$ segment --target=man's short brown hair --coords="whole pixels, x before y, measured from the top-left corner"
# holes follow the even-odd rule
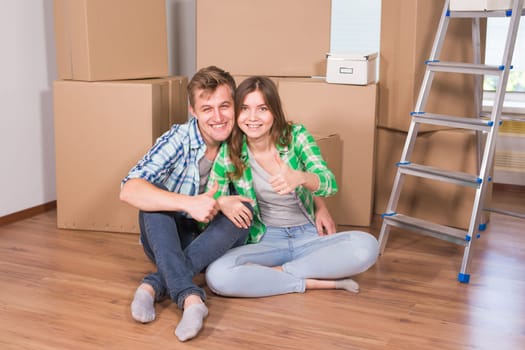
[[[199,70],[192,78],[189,83],[187,89],[190,105],[193,109],[195,106],[195,94],[202,89],[204,94],[212,94],[220,85],[226,85],[230,87],[232,98],[233,101],[236,85],[235,81],[229,72],[227,72],[215,66],[209,66]]]

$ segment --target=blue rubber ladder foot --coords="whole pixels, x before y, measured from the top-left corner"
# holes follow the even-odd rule
[[[470,278],[470,274],[466,274],[460,273],[458,275],[458,281],[462,283],[469,283]]]

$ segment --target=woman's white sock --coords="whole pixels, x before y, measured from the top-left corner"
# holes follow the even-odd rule
[[[359,284],[353,280],[351,279],[346,279],[342,280],[336,280],[335,283],[335,288],[338,289],[344,289],[350,292],[357,293],[359,292]]]

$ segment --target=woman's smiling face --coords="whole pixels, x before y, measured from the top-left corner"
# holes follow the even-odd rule
[[[245,96],[244,100],[239,109],[239,114],[237,118],[237,123],[239,127],[247,137],[249,139],[259,139],[269,137],[271,128],[273,124],[274,118],[264,99],[262,94],[258,89]]]

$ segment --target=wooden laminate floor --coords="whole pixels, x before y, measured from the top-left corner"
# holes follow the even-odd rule
[[[319,291],[256,299],[224,298],[209,294],[210,314],[199,337],[181,344],[172,333],[182,313],[169,300],[157,306],[157,321],[147,325],[137,324],[130,316],[129,305],[135,289],[143,276],[154,268],[145,257],[135,235],[63,230],[56,229],[56,211],[50,211],[32,218],[0,227],[0,349],[230,349],[419,349],[525,349],[525,220],[493,213],[488,230],[476,243],[470,284],[460,284],[456,279],[462,256],[462,248],[450,243],[410,233],[392,232],[386,251],[374,267],[356,278],[362,287],[358,295],[342,291]],[[495,202],[509,209],[509,203],[525,212],[524,194],[503,192],[495,194]],[[379,219],[375,219],[370,231],[378,235]]]

